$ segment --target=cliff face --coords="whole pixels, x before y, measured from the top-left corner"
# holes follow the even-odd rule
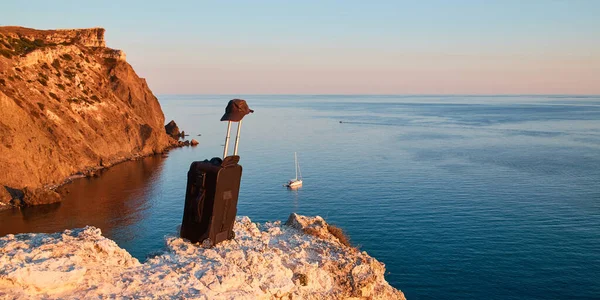
[[[205,248],[176,237],[167,237],[165,251],[142,264],[110,240],[102,236],[99,229],[89,227],[52,234],[30,234],[8,235],[0,239],[0,297],[13,298],[108,298],[116,296],[124,298],[182,298],[207,299],[405,299],[402,292],[390,286],[384,278],[385,266],[364,252],[345,246],[334,236],[327,233],[325,221],[319,217],[311,218],[293,214],[288,221],[289,227],[278,222],[261,224],[252,223],[248,217],[238,218],[234,228],[236,239],[223,242],[211,248]],[[319,236],[304,234],[308,231]]]
[[[17,27],[0,27],[0,191],[4,186],[7,191],[0,192],[0,202],[6,202],[7,194],[14,196],[38,188],[59,184],[72,175],[134,157],[160,152],[169,146],[169,140],[164,130],[164,116],[157,99],[152,93],[143,78],[138,77],[126,60],[124,52],[105,47],[103,28],[67,30],[39,30]]]

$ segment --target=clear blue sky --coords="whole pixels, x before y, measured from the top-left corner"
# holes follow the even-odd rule
[[[444,93],[463,94],[542,93],[600,94],[600,0],[457,1],[281,1],[21,1],[3,0],[0,9],[0,25],[16,25],[43,29],[64,28],[105,27],[108,47],[125,50],[129,61],[156,93],[306,93],[431,94]]]

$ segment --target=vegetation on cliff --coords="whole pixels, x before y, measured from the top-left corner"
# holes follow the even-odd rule
[[[103,28],[68,30],[38,30],[19,27],[0,27],[0,171],[0,203],[21,201],[15,204],[27,204],[23,196],[37,192],[54,193],[47,188],[60,184],[72,175],[81,174],[128,159],[164,151],[172,142],[164,131],[164,116],[157,99],[149,89],[144,79],[139,77],[127,62],[123,52],[105,47]],[[42,198],[56,199],[51,195]]]

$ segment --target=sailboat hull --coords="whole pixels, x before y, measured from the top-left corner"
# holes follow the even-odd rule
[[[291,180],[286,186],[290,188],[294,188],[302,186],[303,183],[302,180]]]

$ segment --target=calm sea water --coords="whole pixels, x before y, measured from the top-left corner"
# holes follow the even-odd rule
[[[346,230],[354,244],[386,264],[388,282],[404,291],[408,299],[600,299],[600,97],[540,96],[304,96],[250,96],[244,97],[256,112],[244,119],[240,145],[241,163],[244,168],[238,212],[256,221],[285,220],[291,212],[321,216]],[[82,179],[69,186],[70,195],[62,204],[0,212],[0,234],[23,232],[50,232],[87,225],[99,226],[106,235],[140,259],[161,250],[165,235],[175,234],[181,221],[187,172],[190,162],[221,155],[226,123],[218,121],[230,96],[160,96],[160,101],[168,121],[173,118],[186,133],[200,141],[200,147],[172,150],[166,158],[158,156],[119,165],[108,170],[99,179]],[[305,185],[298,191],[288,191],[281,185],[294,175],[293,154],[297,150]]]

